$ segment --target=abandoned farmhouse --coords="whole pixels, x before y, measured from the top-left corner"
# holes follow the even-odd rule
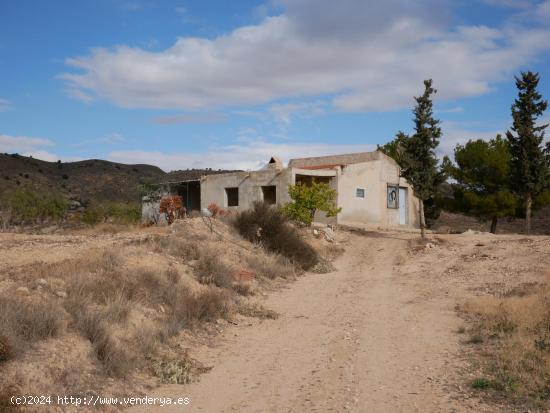
[[[361,227],[375,226],[386,227],[418,227],[418,199],[413,195],[412,188],[399,174],[399,167],[393,159],[379,151],[348,154],[295,159],[291,160],[286,168],[277,157],[272,157],[264,168],[256,171],[234,172],[203,176],[199,179],[170,183],[167,193],[180,195],[188,212],[203,210],[213,203],[228,211],[241,211],[250,208],[254,201],[263,201],[275,205],[282,205],[291,201],[288,192],[288,185],[302,184],[306,185],[312,182],[325,182],[337,191],[337,206],[343,208],[337,217],[327,217],[322,213],[316,214],[315,221],[330,224],[340,224]],[[151,221],[159,206],[158,197],[144,197],[142,213],[143,221]]]

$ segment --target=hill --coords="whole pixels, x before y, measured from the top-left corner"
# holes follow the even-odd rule
[[[192,169],[175,171],[167,173],[155,166],[144,164],[138,164],[130,165],[95,159],[72,162],[49,162],[16,154],[0,154],[0,197],[18,189],[29,189],[41,193],[48,193],[55,192],[64,195],[67,199],[76,201],[86,204],[89,200],[98,201],[134,202],[140,201],[140,187],[146,183],[174,182],[189,179],[197,179],[203,175],[226,172],[221,170],[203,169]]]

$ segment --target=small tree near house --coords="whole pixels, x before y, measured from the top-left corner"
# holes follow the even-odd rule
[[[172,196],[168,196],[162,197],[160,201],[159,212],[165,214],[167,221],[169,225],[173,223],[176,219],[182,217],[185,213],[185,209],[183,206],[183,201],[181,196],[174,195]]]
[[[414,115],[415,133],[409,136],[402,132],[397,133],[394,145],[387,146],[387,150],[392,151],[401,169],[401,174],[412,186],[415,194],[419,199],[419,218],[422,238],[424,238],[426,223],[423,203],[433,197],[439,184],[444,181],[444,174],[438,166],[438,161],[435,154],[441,135],[440,121],[433,118],[433,105],[431,96],[437,92],[432,86],[432,79],[424,81],[425,90],[422,96],[415,97],[416,105],[413,111]],[[386,151],[383,146],[381,150]]]
[[[310,225],[313,221],[316,212],[321,211],[325,212],[327,216],[332,217],[337,215],[342,210],[336,206],[336,201],[337,191],[325,183],[320,183],[314,182],[310,185],[299,184],[295,185],[290,185],[288,191],[292,201],[284,205],[282,209],[284,214],[295,221],[305,225]]]
[[[537,120],[547,108],[548,104],[537,90],[540,75],[530,72],[522,72],[520,78],[515,77],[518,95],[511,108],[512,112],[513,124],[511,130],[507,132],[507,137],[510,147],[510,164],[512,189],[525,203],[526,232],[529,233],[531,229],[531,215],[534,199],[548,188],[550,179],[549,153],[549,147],[543,148],[544,132],[549,124],[537,125]]]

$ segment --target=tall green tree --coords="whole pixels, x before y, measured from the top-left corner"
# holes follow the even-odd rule
[[[426,223],[424,209],[424,202],[434,196],[437,190],[437,186],[444,180],[444,173],[438,166],[438,161],[435,154],[441,135],[440,121],[434,118],[433,111],[432,95],[438,92],[432,86],[432,79],[424,81],[425,90],[421,96],[415,97],[416,105],[413,111],[414,117],[414,134],[409,136],[402,132],[396,135],[398,156],[396,160],[399,164],[401,169],[401,175],[412,185],[414,193],[419,199],[419,218],[422,238],[425,237]]]
[[[526,232],[530,234],[531,226],[531,219],[533,200],[548,187],[550,176],[549,166],[548,147],[543,148],[544,131],[549,124],[537,125],[537,120],[547,108],[548,104],[537,90],[539,79],[538,73],[529,72],[521,72],[521,77],[515,77],[516,86],[518,90],[518,95],[511,108],[513,121],[513,125],[506,135],[510,145],[511,184],[513,191],[521,197],[525,205]]]
[[[454,151],[454,164],[446,157],[444,161],[444,166],[449,175],[457,182],[453,184],[454,199],[452,207],[456,210],[483,219],[491,219],[491,233],[495,233],[499,217],[512,216],[516,213],[517,199],[510,191],[510,151],[508,142],[499,135],[494,138],[489,141],[479,140],[470,140],[464,145],[457,145]]]

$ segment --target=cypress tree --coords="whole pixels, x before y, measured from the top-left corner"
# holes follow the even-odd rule
[[[526,232],[530,234],[531,226],[531,213],[534,198],[547,188],[550,179],[548,149],[543,147],[543,142],[545,130],[548,125],[537,125],[537,118],[543,114],[548,104],[537,90],[539,75],[530,71],[521,73],[521,77],[515,77],[516,86],[518,90],[518,96],[511,107],[513,122],[513,127],[506,133],[510,146],[510,152],[511,186],[514,191],[523,201],[525,205]]]
[[[435,154],[441,135],[440,121],[433,117],[433,105],[431,96],[438,91],[432,87],[432,79],[424,81],[425,90],[421,96],[415,97],[416,105],[413,111],[414,115],[415,133],[410,137],[401,132],[397,134],[402,148],[399,161],[402,176],[412,185],[415,194],[419,200],[419,218],[422,238],[424,238],[426,224],[424,210],[424,202],[436,194],[437,187],[444,179],[444,175],[438,167],[438,161]]]

